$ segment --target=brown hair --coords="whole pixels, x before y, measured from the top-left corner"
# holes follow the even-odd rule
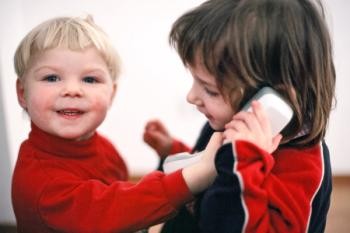
[[[335,80],[331,40],[325,20],[322,4],[318,1],[315,3],[309,0],[209,0],[181,16],[173,25],[169,38],[170,44],[175,47],[185,65],[195,65],[198,59],[203,63],[209,73],[213,75],[220,90],[235,109],[239,107],[255,93],[261,86],[271,86],[283,96],[291,105],[295,113],[291,122],[282,132],[285,141],[289,141],[294,138],[290,143],[296,146],[303,146],[316,144],[324,137],[334,98]],[[306,125],[308,133],[302,137],[295,138]],[[243,90],[243,95],[237,97],[238,89]]]

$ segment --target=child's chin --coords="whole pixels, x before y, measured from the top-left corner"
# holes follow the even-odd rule
[[[209,122],[209,123],[212,129],[216,131],[223,132],[225,130],[224,126],[219,125],[214,123],[210,121]]]

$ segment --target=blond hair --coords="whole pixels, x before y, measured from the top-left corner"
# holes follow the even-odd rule
[[[106,63],[113,81],[116,81],[120,71],[120,64],[119,57],[106,33],[97,25],[93,21],[92,15],[85,18],[73,17],[59,17],[47,20],[32,29],[22,40],[15,53],[14,60],[15,71],[18,77],[22,78],[26,70],[29,68],[32,61],[35,56],[47,50],[59,47],[77,51],[92,47],[96,48]]]

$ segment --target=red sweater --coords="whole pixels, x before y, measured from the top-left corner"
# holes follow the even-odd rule
[[[63,139],[47,134],[32,124],[32,129],[27,140],[22,143],[18,159],[13,176],[12,191],[12,201],[18,227],[18,232],[34,232],[38,233],[47,232],[132,232],[165,220],[175,215],[178,207],[193,198],[183,178],[181,171],[168,175],[158,172],[153,172],[143,178],[139,183],[135,184],[126,181],[128,173],[125,164],[114,147],[108,140],[97,133],[91,138],[85,141],[76,142]]]

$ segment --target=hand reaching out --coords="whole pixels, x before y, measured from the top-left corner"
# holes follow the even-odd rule
[[[282,138],[281,134],[276,135],[272,135],[271,130],[271,126],[267,115],[261,104],[257,101],[252,101],[252,112],[241,111],[234,115],[232,121],[226,124],[224,134],[225,142],[232,142],[238,140],[244,140],[248,141],[265,150],[270,153],[276,150]]]
[[[144,142],[145,142],[156,151],[160,158],[163,158],[170,154],[173,139],[161,121],[157,120],[152,120],[148,122],[147,123],[144,130],[143,138]]]
[[[190,190],[193,194],[197,194],[207,188],[212,184],[217,175],[217,172],[215,166],[215,156],[217,151],[221,146],[223,142],[223,135],[219,132],[215,132],[212,136],[205,149],[202,153],[202,157],[200,161],[191,165],[192,166],[185,167],[182,171],[183,176]]]

